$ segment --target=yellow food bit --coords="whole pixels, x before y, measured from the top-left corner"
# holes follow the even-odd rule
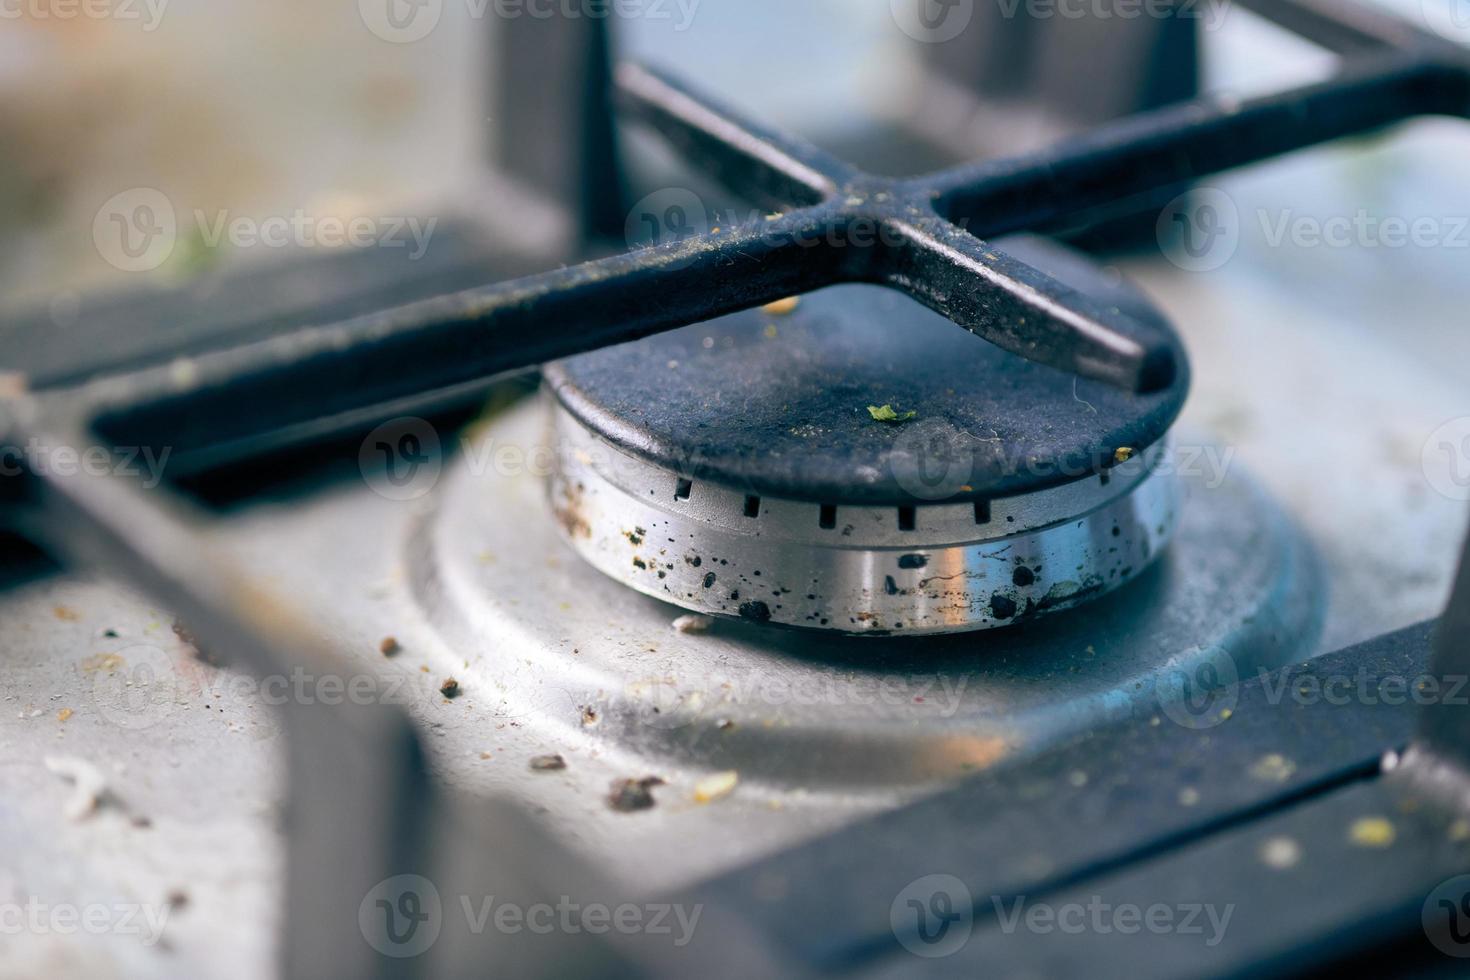
[[[1356,846],[1371,848],[1386,848],[1392,845],[1396,837],[1395,828],[1389,820],[1381,817],[1368,817],[1354,821],[1349,830],[1349,839]]]
[[[797,309],[800,303],[800,296],[793,296],[763,305],[762,310],[768,314],[779,316],[789,315]]]
[[[778,329],[775,324],[767,324],[764,328],[764,336],[768,339],[776,339],[778,335]]]
[[[1115,462],[1120,464],[1125,463],[1136,455],[1136,449],[1129,447],[1121,447],[1116,450],[1114,456]]]
[[[58,713],[58,721],[65,723],[73,714],[73,710],[69,708],[63,708]]]
[[[726,771],[703,778],[696,783],[694,793],[695,802],[702,804],[709,803],[729,795],[736,787],[738,783],[738,773],[734,771]]]

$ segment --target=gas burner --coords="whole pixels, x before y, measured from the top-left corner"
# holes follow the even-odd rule
[[[891,291],[864,285],[836,287],[807,296],[795,309],[756,309],[557,363],[545,375],[556,396],[553,425],[558,465],[550,483],[551,502],[567,540],[593,566],[636,589],[697,612],[782,625],[869,635],[957,632],[1005,626],[1079,604],[1114,589],[1146,569],[1170,540],[1177,518],[1177,485],[1158,461],[1189,386],[1184,354],[1168,324],[1138,294],[1057,246],[1026,238],[1004,247],[1089,298],[1125,311],[1172,346],[1180,368],[1167,388],[1140,394],[1024,360],[954,329],[946,319]]]

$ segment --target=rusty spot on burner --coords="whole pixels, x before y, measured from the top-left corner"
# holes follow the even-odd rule
[[[554,499],[552,508],[554,516],[568,537],[591,538],[591,526],[582,515],[582,499],[584,487],[580,484],[574,486],[561,486],[561,493]]]
[[[761,601],[750,601],[742,603],[739,607],[739,615],[744,619],[761,623],[768,622],[771,618],[771,612],[767,604]]]

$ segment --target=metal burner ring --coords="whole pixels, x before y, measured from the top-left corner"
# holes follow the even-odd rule
[[[595,435],[558,404],[553,408],[558,450],[548,488],[563,536],[594,568],[634,589],[695,612],[786,626],[872,635],[950,633],[1001,627],[1077,605],[1114,589],[1144,570],[1168,543],[1178,518],[1179,492],[1176,476],[1157,464],[1166,457],[1166,444],[1153,446],[1116,471],[1016,497],[991,501],[890,506],[830,505],[750,494],[711,482],[697,482],[625,452]]]

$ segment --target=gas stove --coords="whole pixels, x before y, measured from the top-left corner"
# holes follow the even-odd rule
[[[1448,327],[1463,132],[1443,119],[1388,126],[1470,113],[1470,68],[1450,14],[1313,0],[1168,6],[1168,16],[1051,18],[977,3],[894,2],[880,20],[903,40],[914,99],[859,127],[796,119],[824,148],[752,120],[785,114],[777,82],[651,37],[609,44],[607,16],[515,17],[501,10],[498,165],[415,260],[379,248],[297,256],[167,291],[68,298],[63,331],[54,301],[0,329],[6,543],[0,776],[0,961],[16,975],[347,976],[876,974],[1310,976],[1355,959],[1401,975],[1450,976],[1470,952],[1470,847],[1465,564],[1465,337]],[[426,4],[382,20],[362,5],[362,25],[386,44],[407,43]],[[1081,51],[1113,65],[1119,78],[1057,71]],[[612,57],[657,48],[682,72]],[[564,94],[528,80],[540,71],[570,80]],[[122,213],[124,233],[158,216]]]

